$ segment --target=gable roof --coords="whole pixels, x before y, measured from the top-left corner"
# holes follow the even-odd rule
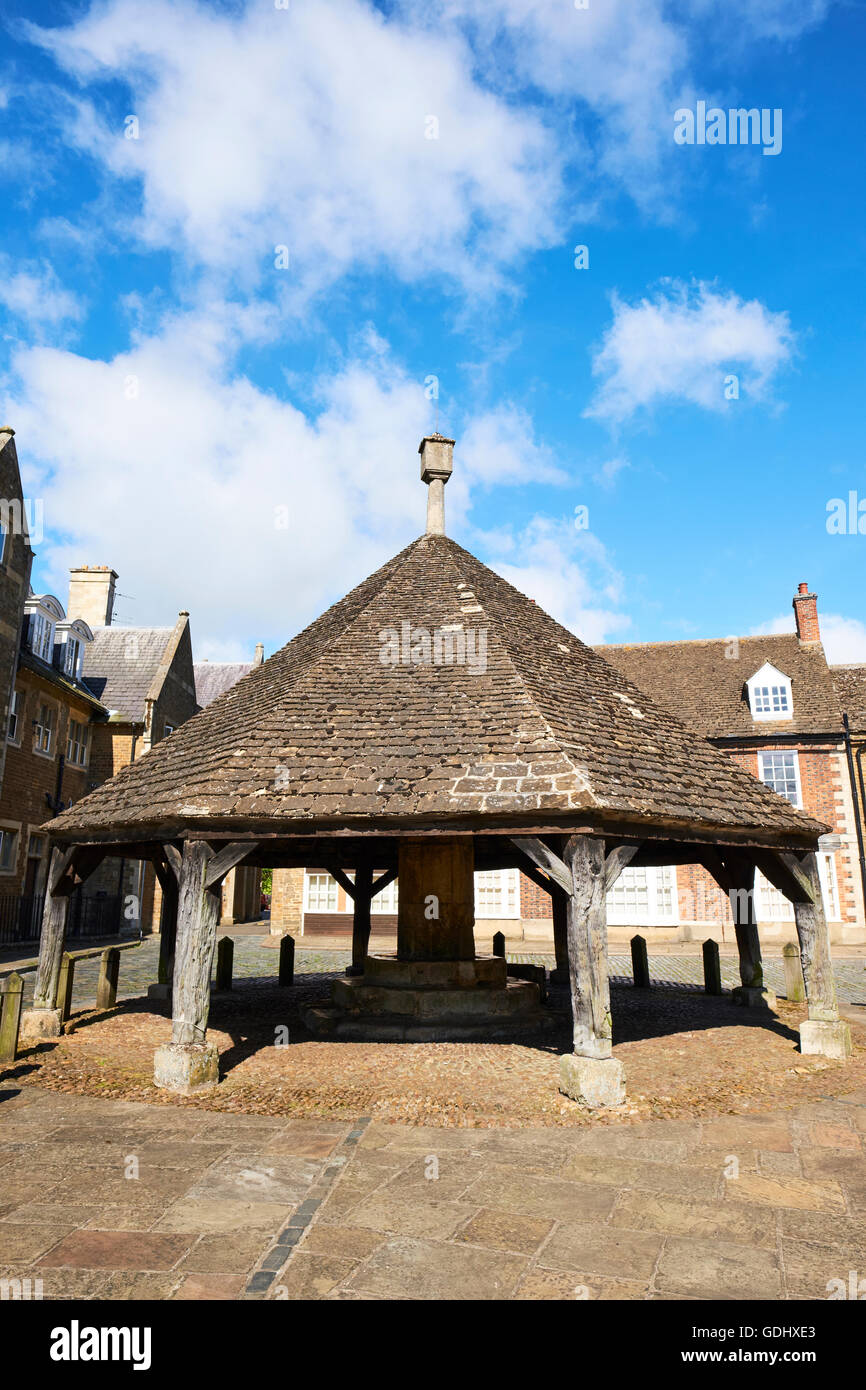
[[[648,644],[597,646],[595,650],[654,699],[672,711],[689,728],[707,738],[769,737],[778,734],[812,734],[841,732],[841,716],[831,674],[821,643],[802,643],[794,633],[764,636]],[[766,662],[791,679],[794,718],[776,721],[753,720],[745,685]],[[737,655],[731,655],[735,639]]]
[[[372,828],[411,824],[527,824],[578,811],[581,823],[625,818],[703,830],[719,827],[761,836],[789,834],[794,844],[825,830],[682,725],[628,682],[622,674],[451,539],[427,534],[416,540],[289,643],[152,750],[50,823],[51,833],[66,838],[195,827],[310,833],[311,828],[344,828],[349,817]],[[382,664],[386,634],[459,627],[486,633],[485,670],[465,664]]]
[[[850,727],[853,732],[866,733],[866,664],[848,664],[829,667],[831,672],[841,711],[848,714]]]
[[[166,654],[166,649],[173,632],[172,628],[109,627],[95,628],[93,644],[86,645],[82,673],[84,684],[102,704],[128,722],[142,722],[145,717],[145,703],[152,683]]]
[[[251,663],[223,663],[204,661],[194,664],[195,687],[197,703],[203,708],[209,705],[251,670]]]

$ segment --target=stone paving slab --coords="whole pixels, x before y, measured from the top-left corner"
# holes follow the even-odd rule
[[[866,1267],[866,1088],[763,1115],[736,1115],[567,1129],[465,1129],[245,1116],[53,1093],[31,1085],[6,1084],[0,1102],[0,1279],[41,1279],[44,1299],[543,1300],[826,1299],[828,1285]],[[130,1157],[137,1161],[138,1177],[125,1177]]]

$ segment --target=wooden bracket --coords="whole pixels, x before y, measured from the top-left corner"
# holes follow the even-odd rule
[[[372,887],[371,896],[374,897],[398,877],[398,866],[394,867],[384,872],[373,882]]]
[[[230,871],[258,847],[258,842],[243,841],[231,843],[214,855],[207,865],[204,885],[207,890],[218,886]]]
[[[512,837],[512,842],[522,854],[526,856],[536,867],[544,872],[561,890],[569,895],[573,893],[573,877],[561,859],[540,839],[533,837]]]
[[[804,870],[795,854],[768,850],[753,851],[753,857],[757,866],[768,881],[793,903],[815,903],[819,900],[810,877]]]
[[[176,846],[170,843],[165,843],[163,848],[166,861],[178,881],[180,877],[182,861],[182,855]]]
[[[628,866],[638,853],[641,847],[641,843],[619,844],[605,855],[605,893],[610,892],[624,870]]]

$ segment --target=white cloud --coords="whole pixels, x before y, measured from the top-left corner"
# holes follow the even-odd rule
[[[819,612],[819,621],[821,639],[828,662],[833,665],[851,663],[866,662],[866,623],[858,619],[836,614]],[[794,632],[795,628],[793,616],[781,615],[751,630],[753,635]]]
[[[593,358],[593,374],[603,379],[585,415],[611,423],[622,422],[638,410],[666,401],[682,401],[719,411],[726,407],[725,377],[736,374],[741,398],[765,400],[776,372],[793,357],[794,339],[786,312],[772,312],[758,300],[745,301],[731,291],[719,291],[706,284],[687,285],[666,281],[655,293],[632,305],[613,296],[613,320]]]
[[[472,419],[461,434],[460,445],[461,466],[471,481],[497,485],[526,483],[539,484],[563,484],[569,477],[554,461],[551,451],[535,438],[533,422],[525,410],[511,403],[503,403],[493,409]]]
[[[211,304],[207,313],[175,317],[107,362],[51,347],[19,349],[12,379],[4,384],[9,418],[15,423],[27,495],[43,500],[46,538],[38,557],[38,584],[65,596],[70,565],[107,563],[119,570],[124,622],[165,624],[181,607],[191,610],[197,652],[212,657],[239,657],[258,639],[273,649],[422,531],[427,497],[418,477],[417,442],[430,428],[430,407],[421,382],[410,378],[371,328],[355,358],[319,380],[315,409],[309,412],[256,386],[232,366],[238,345],[268,328],[247,309]],[[490,536],[500,555],[513,542],[515,581],[591,637],[622,620],[607,611],[619,583],[596,539],[538,519],[518,537]],[[490,482],[492,458],[501,487],[530,480],[542,471],[550,481],[562,477],[524,412],[508,406],[465,422],[455,453],[455,471],[446,495],[447,532],[459,536],[471,509],[473,489]]]
[[[536,515],[514,539],[499,537],[500,553],[517,554],[520,560],[490,559],[490,566],[522,592],[534,599],[546,611],[588,644],[604,642],[630,625],[629,617],[616,609],[622,598],[622,579],[612,565],[602,542],[590,533],[576,530],[569,522]]]
[[[83,316],[83,306],[78,297],[62,287],[52,266],[46,263],[26,262],[14,262],[8,255],[0,255],[0,304],[14,317],[22,321],[36,337],[43,328],[54,328],[67,321],[76,321]]]
[[[502,266],[553,239],[552,211],[559,193],[559,161],[553,141],[537,117],[514,108],[473,82],[470,52],[458,35],[432,34],[384,16],[365,0],[321,0],[284,9],[252,4],[232,14],[180,0],[110,0],[67,29],[27,29],[86,88],[110,79],[128,82],[139,138],[124,138],[124,116],[86,92],[66,137],[91,153],[112,176],[141,181],[142,215],[130,229],[155,246],[181,248],[194,263],[231,271],[249,284],[288,272],[273,269],[275,246],[289,247],[291,278],[309,288],[324,284],[349,269],[375,268],[383,259],[407,281],[433,272],[475,286],[494,283]],[[438,139],[427,138],[430,116],[438,120]]]

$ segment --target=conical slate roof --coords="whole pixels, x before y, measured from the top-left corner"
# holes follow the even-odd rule
[[[458,824],[483,829],[486,824],[559,823],[570,813],[574,824],[653,822],[683,839],[717,829],[745,832],[757,842],[811,842],[827,828],[809,819],[655,704],[607,662],[450,538],[428,533],[407,547],[264,663],[143,757],[49,823],[51,833],[68,841],[189,828],[296,834],[350,823],[373,828]],[[460,629],[467,644],[467,660],[436,664],[434,639],[460,641]]]

